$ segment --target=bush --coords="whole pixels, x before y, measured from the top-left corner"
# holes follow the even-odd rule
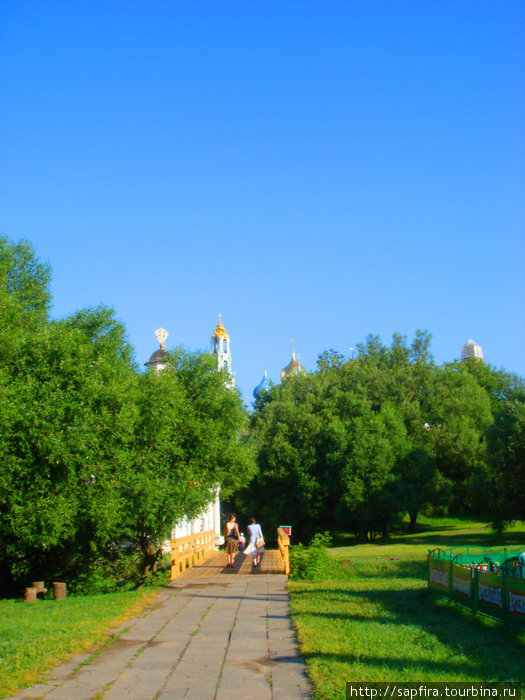
[[[309,580],[314,581],[329,577],[328,573],[331,567],[331,563],[328,551],[328,548],[331,544],[331,535],[327,532],[322,533],[316,533],[307,547],[300,543],[290,547],[290,578],[293,580]]]
[[[68,588],[68,593],[75,595],[89,595],[110,593],[121,591],[134,590],[139,584],[141,580],[143,556],[139,550],[125,552],[111,552],[111,559],[99,559],[73,576],[65,578]]]

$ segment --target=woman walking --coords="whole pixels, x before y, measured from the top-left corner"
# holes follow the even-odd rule
[[[259,565],[261,558],[261,553],[265,551],[264,546],[265,544],[261,527],[253,517],[249,519],[248,531],[249,541],[244,551],[245,555],[253,557],[253,566],[255,567]]]
[[[238,524],[236,523],[236,519],[234,515],[230,513],[228,520],[225,524],[224,530],[224,534],[226,545],[226,550],[228,558],[227,567],[234,567],[234,558],[238,548],[239,535]]]

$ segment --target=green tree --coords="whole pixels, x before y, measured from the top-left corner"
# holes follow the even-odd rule
[[[436,461],[439,470],[443,477],[454,484],[454,504],[457,510],[463,510],[468,507],[467,498],[468,483],[475,473],[485,462],[485,430],[492,421],[490,399],[487,393],[469,373],[457,371],[451,368],[436,368],[433,379],[433,391],[425,416],[425,426],[428,436],[429,451]]]
[[[305,540],[336,517],[340,524],[362,534],[388,533],[391,521],[400,508],[392,497],[393,468],[397,460],[410,446],[404,414],[397,405],[405,395],[398,385],[399,377],[410,365],[410,350],[400,336],[396,341],[392,359],[389,348],[382,346],[377,338],[370,337],[357,358],[347,361],[332,350],[319,356],[317,373],[292,378],[268,392],[257,402],[252,427],[252,440],[256,443],[259,471],[255,480],[239,497],[239,502],[250,509],[258,508],[259,517],[265,518],[272,527],[280,521],[292,521],[298,535]]]
[[[487,492],[485,502],[488,512],[498,530],[502,529],[512,521],[517,520],[525,521],[525,493],[523,487],[525,476],[525,403],[521,401],[513,401],[503,407],[496,416],[494,422],[487,430],[487,442],[488,464],[487,477],[485,481]]]
[[[0,237],[0,371],[6,371],[18,361],[20,349],[27,335],[36,331],[47,319],[50,300],[49,286],[50,276],[50,267],[39,262],[31,246],[27,241],[11,242],[5,237]]]
[[[458,371],[467,373],[475,379],[479,386],[483,388],[487,393],[490,399],[491,405],[491,410],[494,415],[510,401],[520,400],[523,401],[525,396],[525,381],[517,375],[501,369],[500,370],[486,363],[475,358],[472,358],[468,361],[459,362],[459,361],[446,366]]]
[[[244,435],[247,419],[239,394],[227,386],[224,373],[217,372],[213,357],[203,353],[189,353],[180,348],[170,353],[167,368],[157,374],[151,370],[139,378],[138,405],[138,419],[135,427],[132,453],[122,486],[122,494],[128,504],[128,537],[146,547],[148,541],[157,541],[168,537],[173,524],[185,516],[196,517],[214,497],[220,484],[223,499],[253,475],[254,465],[250,447]]]
[[[105,551],[114,539],[123,511],[115,486],[119,471],[125,464],[133,427],[135,370],[130,360],[131,351],[125,340],[123,329],[108,309],[101,308],[90,311],[84,311],[63,321],[51,322],[28,336],[20,349],[15,372],[9,376],[5,373],[1,388],[6,420],[3,425],[1,442],[0,539],[0,564],[7,581],[26,576],[49,573],[73,572]]]
[[[398,513],[408,511],[413,528],[420,510],[430,504],[443,506],[454,501],[458,509],[468,508],[467,489],[474,474],[485,462],[485,430],[492,420],[491,401],[488,390],[478,377],[456,366],[436,367],[430,352],[431,335],[426,331],[417,331],[411,344],[401,335],[394,335],[390,346],[384,345],[377,336],[369,335],[364,344],[359,344],[357,357],[347,360],[333,350],[320,354],[317,373],[293,378],[272,389],[256,402],[251,438],[256,447],[259,471],[254,482],[238,496],[238,502],[251,509],[258,507],[259,517],[292,521],[302,539],[325,527],[326,513],[335,514],[341,525],[373,538],[379,533],[387,534],[391,523]]]
[[[160,374],[139,374],[124,328],[109,308],[86,309],[60,321],[49,320],[49,268],[39,263],[28,243],[12,244],[2,238],[0,250],[0,302],[2,313],[0,368],[0,586],[5,591],[35,577],[63,576],[69,580],[117,556],[122,540],[142,543],[167,536],[175,520],[197,514],[215,494],[219,484],[225,497],[253,474],[253,458],[244,435],[246,417],[239,395],[226,386],[224,374],[218,373],[209,355],[178,350],[171,354],[169,368]]]
[[[394,469],[396,481],[393,489],[398,506],[409,514],[409,530],[413,532],[416,528],[417,517],[423,508],[430,504],[434,506],[449,504],[451,497],[452,484],[441,475],[433,458],[425,449],[417,448],[409,452],[397,462]]]
[[[351,433],[349,437],[350,449],[347,462],[341,472],[341,500],[337,513],[341,522],[349,524],[355,532],[372,540],[380,533],[385,537],[389,537],[389,530],[392,520],[402,509],[394,487],[396,476],[394,469],[395,465],[406,453],[409,447],[405,427],[401,417],[392,405],[385,404],[379,412],[371,412],[354,420]]]
[[[310,534],[312,526],[322,517],[327,486],[320,478],[316,453],[316,445],[321,417],[315,415],[316,397],[311,391],[311,376],[299,375],[274,388],[261,399],[252,425],[251,440],[257,452],[258,472],[248,488],[236,495],[236,501],[246,513],[254,514],[264,524],[267,531],[273,531],[280,522],[291,521],[301,536]]]
[[[49,290],[49,284],[51,275],[49,266],[40,262],[37,258],[30,243],[26,241],[11,242],[5,237],[0,237],[0,289],[2,304],[8,303],[13,306],[17,305],[22,312],[41,321],[47,319],[51,297]],[[5,307],[2,306],[2,316],[5,320],[9,318],[4,312]]]

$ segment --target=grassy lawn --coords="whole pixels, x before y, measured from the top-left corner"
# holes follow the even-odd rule
[[[133,591],[85,596],[70,597],[62,601],[44,600],[29,604],[19,600],[0,600],[0,698],[6,697],[19,688],[29,686],[37,680],[38,675],[45,672],[74,653],[85,651],[93,645],[107,640],[112,628],[127,618],[136,614],[151,601],[159,588],[151,587]]]
[[[429,518],[419,517],[417,532],[408,533],[404,522],[404,529],[394,532],[388,540],[379,540],[375,543],[358,545],[353,535],[339,534],[334,539],[335,548],[331,551],[337,558],[398,556],[403,557],[426,557],[428,550],[437,547],[448,548],[461,545],[477,545],[489,547],[506,546],[511,549],[520,545],[525,545],[525,522],[517,523],[501,534],[492,532],[489,525],[483,522],[454,518]]]
[[[525,531],[519,526],[500,536],[491,534],[484,524],[461,521],[441,522],[443,527],[434,521],[422,524],[426,529],[409,536],[398,535],[386,543],[336,548],[331,551],[335,559],[330,580],[319,582],[289,582],[293,619],[311,680],[315,684],[315,700],[345,699],[345,681],[525,681],[525,634],[481,616],[475,616],[450,602],[427,592],[425,557],[428,549],[437,546],[447,547],[465,544],[512,547],[525,543]]]

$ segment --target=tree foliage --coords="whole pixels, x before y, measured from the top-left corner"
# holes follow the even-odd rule
[[[39,263],[29,244],[0,240],[0,303],[1,307],[0,360],[0,588],[5,590],[37,577],[62,576],[68,579],[113,556],[123,541],[143,545],[167,537],[174,523],[185,516],[196,516],[214,497],[219,484],[226,484],[225,492],[250,476],[253,465],[249,446],[241,436],[245,430],[246,416],[238,393],[227,387],[223,374],[217,372],[209,355],[176,349],[170,356],[169,368],[159,374],[138,372],[124,327],[107,307],[84,309],[62,320],[49,320],[49,268]]]
[[[486,494],[485,505],[497,528],[501,529],[514,520],[525,520],[525,492],[523,488],[525,477],[525,401],[512,401],[503,407],[496,416],[494,423],[487,429],[488,447],[488,463],[485,482]]]
[[[246,417],[239,396],[227,386],[224,374],[216,371],[214,359],[208,355],[200,353],[188,353],[180,348],[169,354],[168,367],[160,373],[149,372],[139,377],[137,406],[138,414],[135,426],[130,464],[122,488],[132,506],[130,513],[130,538],[145,534],[150,538],[158,539],[166,536],[173,524],[184,516],[194,517],[201,511],[204,504],[214,499],[220,484],[222,496],[227,498],[232,488],[239,487],[243,479],[251,477],[253,470],[250,448],[242,437],[246,423]]]
[[[4,557],[19,572],[39,566],[47,559],[75,566],[91,554],[108,546],[117,525],[122,507],[113,493],[113,481],[125,460],[126,448],[132,436],[133,408],[127,395],[134,381],[132,364],[116,355],[115,348],[122,345],[123,330],[106,308],[82,313],[79,323],[73,318],[47,324],[39,332],[28,335],[26,344],[21,347],[16,371],[5,381],[7,419],[2,428],[2,472],[3,492],[0,500],[4,514],[1,537]],[[97,488],[90,488],[92,475],[96,475]]]
[[[272,388],[257,400],[252,420],[251,438],[257,454],[258,472],[253,482],[235,496],[241,508],[256,512],[269,528],[282,522],[294,525],[296,534],[303,539],[336,524],[369,539],[388,534],[391,523],[406,512],[409,516],[411,529],[415,528],[418,514],[427,507],[451,508],[461,512],[472,507],[471,487],[487,464],[487,430],[493,423],[494,413],[522,392],[523,382],[519,378],[478,363],[455,363],[441,367],[435,366],[430,350],[431,335],[425,331],[417,331],[410,345],[404,336],[394,335],[390,346],[385,346],[377,336],[370,335],[359,345],[356,358],[347,359],[333,350],[321,353],[316,373],[288,378],[283,384]],[[499,465],[502,458],[500,453],[494,460]]]

